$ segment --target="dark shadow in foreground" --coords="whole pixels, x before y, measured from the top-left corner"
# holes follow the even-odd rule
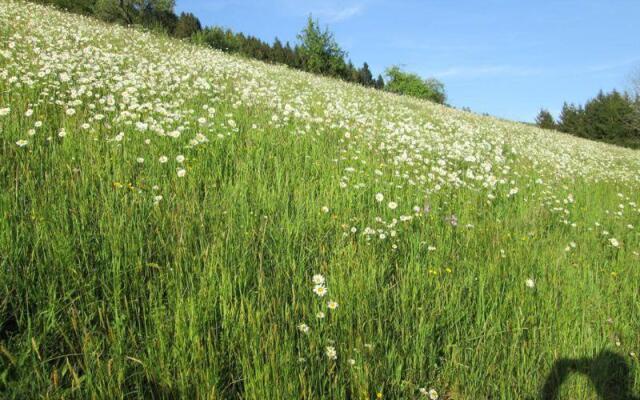
[[[556,361],[541,391],[541,399],[546,400],[556,400],[561,386],[571,373],[585,374],[591,381],[600,398],[604,400],[640,400],[640,398],[632,394],[633,381],[632,372],[622,356],[608,351],[603,351],[596,358],[562,359]]]

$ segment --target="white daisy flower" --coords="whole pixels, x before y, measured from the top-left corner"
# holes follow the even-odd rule
[[[299,331],[305,334],[307,334],[310,330],[309,326],[308,325],[304,323],[300,323],[297,327]]]
[[[325,353],[328,359],[329,358],[331,360],[336,360],[337,358],[337,352],[334,346],[327,346],[325,350]]]
[[[323,275],[319,274],[315,274],[312,278],[312,282],[316,285],[323,285],[325,282],[325,278]]]
[[[313,292],[320,297],[324,297],[328,292],[328,289],[324,286],[319,284],[314,286]]]

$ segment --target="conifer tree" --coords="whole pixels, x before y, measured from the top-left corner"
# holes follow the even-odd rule
[[[198,32],[202,30],[201,24],[198,18],[194,14],[190,13],[184,13],[183,11],[180,15],[176,24],[174,35],[179,38],[188,38]]]
[[[374,82],[372,74],[367,63],[365,62],[362,67],[358,72],[358,82],[363,85],[366,86],[373,86]]]
[[[345,63],[344,59],[346,54],[338,45],[332,33],[326,27],[323,31],[319,25],[318,21],[309,16],[307,21],[307,25],[298,36],[300,43],[300,54],[303,61],[304,69],[310,72],[338,76],[345,68]]]
[[[537,117],[536,118],[536,125],[541,128],[544,129],[556,129],[556,125],[555,121],[553,117],[549,111],[545,109],[541,109]]]

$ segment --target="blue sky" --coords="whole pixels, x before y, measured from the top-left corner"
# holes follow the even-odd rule
[[[515,120],[532,121],[540,108],[545,106],[556,116],[564,101],[582,103],[600,90],[627,89],[632,72],[640,69],[640,37],[637,29],[640,24],[640,0],[537,0],[394,0],[177,0],[176,11],[189,11],[198,16],[204,25],[217,25],[256,36],[270,42],[277,36],[283,41],[294,41],[310,12],[334,33],[338,42],[357,66],[366,60],[375,74],[383,72],[386,67],[395,64],[426,77],[436,77],[445,83],[450,103],[458,107],[468,106],[473,110]]]

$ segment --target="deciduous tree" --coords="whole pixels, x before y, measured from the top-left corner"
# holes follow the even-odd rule
[[[386,74],[389,79],[385,85],[386,90],[396,93],[403,94],[443,104],[447,98],[444,90],[444,86],[440,81],[433,79],[424,80],[416,74],[405,72],[401,70],[398,66],[394,66],[387,69]]]

